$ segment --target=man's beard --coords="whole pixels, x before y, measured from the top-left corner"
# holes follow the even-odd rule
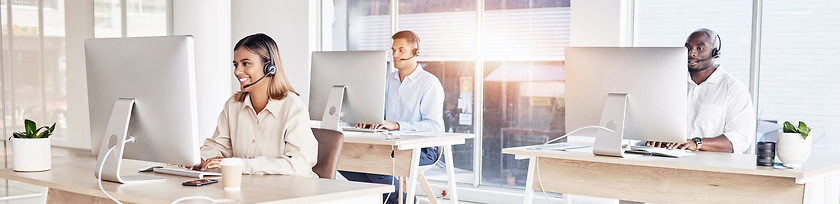
[[[688,68],[689,73],[695,73],[700,72],[709,68],[709,67],[713,67],[710,65],[707,66],[699,68]]]

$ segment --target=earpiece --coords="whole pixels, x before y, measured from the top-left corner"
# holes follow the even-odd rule
[[[717,42],[718,47],[713,50],[712,53],[712,58],[719,58],[721,53],[722,44],[720,36],[716,34]]]
[[[415,46],[416,44],[414,51],[413,49],[413,54],[414,56],[418,56],[420,52],[419,51],[420,44],[419,42],[419,38],[416,33],[412,32],[414,31],[408,31],[411,32],[414,37],[415,41]]]
[[[265,75],[272,76],[274,76],[276,72],[277,69],[273,60],[273,56],[270,45],[268,42],[268,40],[263,39],[267,49],[268,49],[269,59],[268,63],[265,65],[264,70]]]

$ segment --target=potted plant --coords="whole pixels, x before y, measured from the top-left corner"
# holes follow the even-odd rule
[[[507,185],[510,186],[515,186],[516,184],[516,177],[512,174],[514,173],[508,172],[506,177],[507,179]]]
[[[808,137],[811,130],[804,122],[800,121],[796,127],[788,121],[786,121],[783,127],[783,131],[779,133],[776,147],[778,147],[776,151],[780,160],[781,160],[784,166],[791,167],[800,167],[810,156],[812,141],[811,137]]]
[[[25,119],[25,131],[13,133],[12,139],[11,137],[13,153],[13,167],[15,171],[45,171],[51,169],[51,149],[49,136],[53,133],[55,127],[55,123],[51,126],[45,126],[37,128],[36,124],[33,120]]]

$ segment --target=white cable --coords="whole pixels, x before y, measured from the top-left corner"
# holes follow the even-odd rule
[[[596,128],[610,132],[614,131],[605,127],[599,126],[586,126],[574,130],[564,135],[548,141],[542,144],[538,149],[542,150],[544,146],[550,143],[555,141],[566,137],[578,131],[585,129]],[[539,168],[539,162],[537,161],[538,157],[534,157],[535,167],[535,172],[537,175],[538,180],[540,187],[540,189],[543,193],[547,201],[549,198],[546,192],[542,183]],[[567,195],[564,194],[564,199],[568,199]]]
[[[123,203],[113,197],[106,191],[104,189],[102,185],[102,179],[101,174],[102,176],[102,170],[104,167],[105,162],[107,159],[109,155],[117,146],[113,146],[115,147],[111,147],[106,153],[101,163],[98,173],[98,185],[100,190],[108,197],[112,200],[119,204],[121,204]]]
[[[391,154],[392,165],[392,180],[391,184],[392,186],[394,185],[396,176],[395,175],[395,159],[396,153],[393,145],[391,146],[392,150],[392,156]],[[383,204],[386,204],[388,200],[390,197],[391,193],[389,193],[384,200]],[[394,193],[401,193],[398,191]],[[405,187],[404,185],[403,188]]]
[[[548,141],[542,144],[538,149],[542,150],[544,146],[550,143],[555,141],[566,137],[578,131],[585,129],[596,128],[610,132],[614,131],[605,127],[599,126],[586,126],[574,130],[564,135]]]
[[[535,168],[538,179],[539,185],[540,183],[540,188],[544,195],[547,201],[549,199],[541,181],[541,179],[539,169],[539,163],[537,160],[538,157],[534,157],[533,159],[535,159]],[[564,196],[565,198],[565,195]]]
[[[183,197],[175,200],[171,203],[173,204],[184,201],[188,200],[197,199],[206,200],[215,203],[219,203],[214,199],[209,197],[203,196],[186,196],[188,197]]]

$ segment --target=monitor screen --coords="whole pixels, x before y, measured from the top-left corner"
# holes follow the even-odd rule
[[[196,84],[196,75],[193,36],[167,36],[165,37],[143,37],[100,39],[89,39],[85,41],[86,66],[92,149],[94,154],[104,154],[100,149],[107,128],[112,119],[112,112],[119,113],[114,107],[117,100],[121,98],[133,98],[135,102],[130,115],[127,135],[136,138],[135,142],[125,144],[123,158],[184,165],[194,165],[200,162],[199,148],[201,143],[198,131],[198,118]],[[109,146],[116,145],[116,137],[110,137]]]
[[[624,139],[686,143],[687,127],[687,50],[683,47],[568,47],[566,52],[566,132],[586,126],[599,125],[608,94],[613,93],[626,94],[624,133]],[[580,131],[575,135],[594,136],[597,130]]]
[[[328,52],[312,52],[312,69],[309,106],[310,120],[322,120],[333,85],[344,85],[346,89],[341,109],[342,115],[341,120],[351,125],[359,123],[381,124],[384,120],[384,110],[386,83],[386,76],[388,72],[387,55],[386,51],[332,51]]]

